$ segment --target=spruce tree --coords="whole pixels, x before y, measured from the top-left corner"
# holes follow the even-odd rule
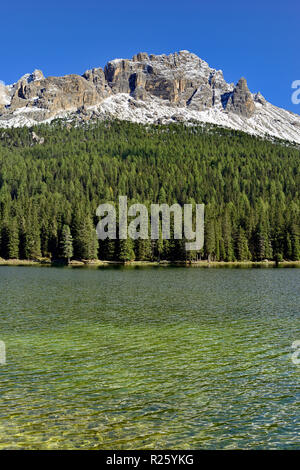
[[[11,222],[8,231],[8,255],[9,259],[17,259],[19,256],[19,234],[18,223],[15,217]]]
[[[238,232],[237,241],[237,256],[238,260],[243,261],[250,260],[251,258],[251,254],[249,250],[247,239],[245,233],[245,231],[240,227]]]
[[[70,263],[70,259],[72,258],[73,254],[73,239],[71,233],[70,228],[68,225],[64,225],[62,232],[61,247],[62,252],[62,256],[66,259],[68,264]]]
[[[115,259],[116,245],[116,241],[108,238],[107,239],[99,241],[99,259],[103,260],[107,260],[110,261]]]
[[[9,259],[9,224],[8,220],[4,220],[1,225],[1,246],[0,257],[1,257],[5,259]]]
[[[133,261],[135,259],[135,255],[133,246],[133,242],[131,238],[127,238],[127,239],[119,241],[119,260],[125,262]]]
[[[148,261],[152,259],[152,244],[150,239],[145,239],[147,240],[141,239],[137,239],[134,244],[135,258],[135,259],[144,261]]]
[[[291,242],[292,248],[291,259],[294,261],[300,259],[300,238],[299,234],[300,230],[298,228],[295,223],[293,223],[291,229]]]
[[[38,259],[41,255],[41,249],[40,230],[39,226],[37,213],[35,208],[33,208],[31,213],[30,213],[28,218],[25,223],[25,237],[24,250],[26,259]]]
[[[74,238],[74,245],[76,246],[76,250],[75,254],[78,258],[86,260],[92,260],[98,258],[98,241],[97,237],[96,230],[90,217],[86,215],[76,226],[76,232]]]

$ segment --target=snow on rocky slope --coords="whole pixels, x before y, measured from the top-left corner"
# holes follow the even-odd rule
[[[31,74],[26,74],[15,84],[6,87],[0,81],[0,128],[30,126],[40,123],[49,122],[57,118],[75,119],[80,121],[113,118],[143,123],[204,122],[227,127],[262,136],[268,135],[294,142],[300,143],[300,116],[275,106],[265,100],[260,93],[252,94],[249,90],[245,79],[241,78],[236,86],[225,81],[221,70],[211,69],[207,63],[188,51],[182,51],[169,55],[149,55],[141,52],[130,59],[116,59],[109,62],[103,69],[97,68],[87,71],[82,75],[69,75],[62,77],[44,77],[41,71],[36,70]]]

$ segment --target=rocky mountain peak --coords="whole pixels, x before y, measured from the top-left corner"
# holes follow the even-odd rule
[[[254,97],[254,101],[263,105],[265,105],[267,101],[266,100],[260,92],[257,92]]]
[[[116,59],[109,62],[104,69],[104,76],[113,94],[126,93],[137,99],[145,100],[153,97],[167,101],[176,106],[183,106],[200,111],[211,107],[217,103],[221,104],[221,94],[228,92],[230,88],[223,78],[222,71],[211,69],[207,63],[191,52],[183,50],[175,53],[156,55],[143,52],[134,55],[132,59]]]
[[[130,59],[115,59],[108,62],[104,68],[95,68],[87,70],[82,76],[74,74],[61,77],[45,77],[39,69],[25,75],[15,84],[8,86],[0,85],[0,127],[31,125],[41,122],[49,122],[53,119],[61,117],[80,120],[116,118],[146,123],[164,123],[180,121],[189,121],[208,122],[264,135],[266,133],[300,142],[300,116],[276,108],[266,101],[260,93],[251,94],[245,78],[241,78],[236,85],[226,82],[221,71],[210,67],[207,62],[186,49],[175,53],[158,55],[139,52]]]
[[[29,83],[31,82],[43,80],[44,78],[43,72],[41,70],[35,69],[33,73],[28,74],[24,77],[28,84]]]
[[[246,79],[242,76],[239,80],[227,102],[226,110],[230,112],[230,111],[235,113],[246,118],[249,118],[253,116],[255,112],[255,106],[254,101],[248,87]]]

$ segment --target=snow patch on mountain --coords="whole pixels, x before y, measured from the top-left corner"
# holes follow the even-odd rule
[[[256,103],[256,111],[253,117],[245,119],[234,113],[225,113],[221,106],[208,109],[204,111],[195,111],[185,107],[173,107],[163,99],[153,98],[145,100],[136,100],[125,93],[120,93],[106,98],[100,105],[88,107],[86,111],[92,118],[103,119],[117,119],[146,124],[156,123],[165,124],[179,122],[208,123],[243,131],[250,134],[261,136],[273,136],[282,139],[300,143],[300,117],[288,111],[276,107],[269,103],[264,104]],[[1,121],[1,127],[12,127],[31,126],[41,123],[34,118],[34,114],[45,110],[40,108],[29,107],[17,109],[10,118],[5,121]],[[60,112],[55,116],[42,121],[44,123],[50,123],[53,119],[62,118],[72,120],[78,117],[77,109]]]
[[[0,128],[31,126],[42,123],[49,123],[55,119],[61,118],[78,122],[99,119],[118,119],[147,124],[166,124],[175,122],[194,123],[208,123],[242,131],[259,136],[272,136],[300,144],[300,116],[279,108],[266,101],[260,93],[250,93],[245,79],[241,78],[236,86],[225,81],[221,70],[211,69],[208,63],[189,51],[183,50],[177,53],[156,55],[144,53],[139,53],[131,59],[115,59],[109,62],[105,68],[92,69],[83,75],[68,75],[64,77],[45,77],[40,70],[24,75],[14,84],[6,86],[0,81]]]
[[[263,136],[267,135],[300,143],[300,117],[290,112],[276,107],[267,102],[264,106],[256,102],[256,111],[253,117],[247,120],[233,113],[225,113],[221,107],[217,107],[202,111],[193,111],[186,107],[178,108],[172,107],[163,100],[157,98],[153,98],[143,101],[139,100],[135,100],[126,94],[118,94],[110,97],[105,100],[97,107],[90,108],[90,110],[95,112],[96,117],[109,118],[116,118],[144,124],[151,123],[158,123],[167,124],[173,122],[204,122],[218,125],[224,127],[240,130],[255,135]]]
[[[0,106],[3,105],[7,105],[10,103],[10,99],[8,90],[4,83],[5,82],[0,81]]]

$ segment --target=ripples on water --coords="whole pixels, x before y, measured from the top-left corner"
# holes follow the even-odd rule
[[[143,449],[294,448],[300,448],[299,427],[300,394],[299,389],[300,369],[291,362],[291,343],[299,339],[300,269],[190,269],[186,268],[90,269],[19,267],[0,267],[0,339],[5,341],[7,350],[7,364],[0,367],[1,380],[0,401],[0,449]]]

